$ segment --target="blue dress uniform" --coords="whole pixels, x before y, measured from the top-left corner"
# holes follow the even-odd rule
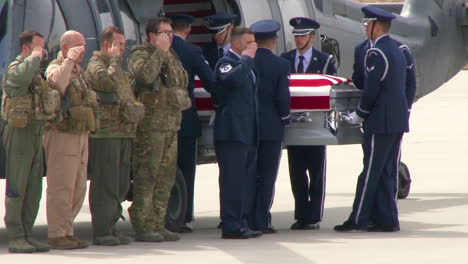
[[[319,229],[319,223],[322,219],[323,213],[325,194],[326,170],[326,146],[288,146],[288,154],[289,170],[292,190],[295,200],[295,216],[296,222],[290,227],[293,229]],[[299,59],[299,51],[293,50],[280,55],[289,61],[293,73],[314,73],[336,75],[336,70],[333,57],[314,48],[304,54],[309,64],[308,66],[299,66],[303,61]],[[292,18],[289,23],[294,27],[293,35],[305,35],[321,27],[316,21],[306,18]],[[306,70],[301,72],[301,68]]]
[[[250,231],[248,223],[249,216],[253,203],[253,193],[255,188],[256,168],[256,157],[258,116],[257,105],[257,90],[256,85],[258,77],[254,73],[254,61],[251,57],[236,55],[231,49],[225,56],[218,61],[215,72],[216,82],[216,91],[218,106],[215,119],[214,130],[215,149],[217,157],[220,174],[221,209],[222,231],[222,238],[245,238],[256,237],[262,233]]]
[[[222,34],[227,28],[233,24],[233,20],[237,19],[239,17],[234,14],[228,14],[220,12],[210,16],[206,17],[207,27],[213,35]],[[229,49],[230,45],[229,43],[226,47],[219,46],[214,40],[203,47],[203,52],[211,68],[214,70],[217,62],[221,58],[226,54]]]
[[[375,231],[399,231],[399,225],[397,203],[398,167],[400,156],[400,146],[403,133],[409,131],[409,112],[410,104],[407,98],[407,62],[404,54],[397,43],[387,34],[377,39],[372,47],[367,51],[365,59],[365,74],[363,94],[356,112],[359,117],[363,118],[364,140],[363,148],[364,156],[364,168],[358,179],[353,209],[347,221],[343,224],[335,227],[336,231],[366,230]],[[387,21],[396,18],[393,14],[375,7],[367,6],[363,8],[366,18],[380,21]],[[375,226],[369,227],[371,217],[374,222]]]
[[[252,225],[256,230],[260,230],[264,233],[275,233],[276,229],[271,224],[271,217],[270,210],[273,203],[275,185],[282,149],[282,145],[284,137],[284,127],[290,123],[290,100],[289,83],[290,67],[288,61],[276,55],[269,48],[258,48],[255,59],[255,69],[258,74],[259,129],[258,134],[259,141],[257,150],[258,154],[257,163],[257,179],[255,197],[255,204],[252,215]],[[250,29],[254,31],[256,40],[276,38],[277,34],[281,27],[279,22],[271,20],[263,20],[253,24]]]
[[[370,40],[367,39],[355,47],[354,56],[353,72],[352,76],[352,80],[356,88],[363,90],[364,80],[365,80],[364,63],[365,57],[367,50],[371,48],[371,44]]]
[[[172,47],[177,54],[188,74],[189,80],[187,89],[192,102],[192,106],[184,111],[183,110],[181,127],[178,134],[178,166],[184,176],[187,190],[187,208],[186,212],[185,223],[190,223],[193,219],[194,189],[195,175],[196,169],[197,139],[201,134],[201,126],[196,107],[194,96],[194,87],[195,89],[194,76],[196,75],[201,79],[205,88],[208,92],[213,93],[214,87],[214,74],[205,59],[202,53],[201,48],[188,42],[178,35],[174,35],[172,43]],[[180,14],[171,15],[172,22],[183,23],[189,25],[194,21],[192,16]]]

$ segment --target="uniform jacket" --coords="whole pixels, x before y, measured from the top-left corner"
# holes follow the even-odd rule
[[[257,105],[256,84],[259,78],[256,77],[257,81],[256,83],[253,78],[254,60],[246,56],[239,58],[233,53],[230,50],[225,56],[218,61],[215,72],[216,80],[216,93],[218,105],[214,128],[214,135],[215,141],[237,141],[246,144],[255,144],[257,141]]]
[[[219,53],[217,42],[213,41],[208,44],[204,46],[203,47],[203,53],[211,68],[214,70],[217,63],[220,58]]]
[[[378,41],[374,47],[368,50],[365,59],[365,70],[366,76],[364,84],[364,88],[357,111],[357,114],[365,119],[363,124],[364,132],[371,134],[379,133],[386,134],[407,132],[409,129],[408,121],[409,115],[408,106],[408,101],[406,95],[406,84],[407,64],[405,56],[399,47],[397,43],[388,36],[384,36]]]
[[[179,132],[179,136],[193,136],[197,137],[201,135],[201,126],[196,107],[194,93],[195,84],[194,79],[196,74],[202,81],[205,89],[212,94],[214,89],[214,75],[212,70],[205,60],[201,48],[190,43],[178,36],[174,36],[172,44],[172,47],[177,54],[188,74],[188,87],[187,87],[189,96],[192,102],[192,107],[182,112],[182,119],[181,128]]]
[[[370,42],[369,40],[365,40],[359,44],[355,47],[354,56],[353,72],[352,77],[353,82],[356,87],[357,88],[361,90],[363,89],[365,77],[364,66],[364,61],[367,50],[370,48]]]
[[[121,102],[127,100],[135,100],[131,86],[130,75],[122,69],[122,57],[110,57],[105,55],[99,51],[95,51],[88,63],[86,70],[86,78],[90,88],[96,91],[100,97],[100,103],[98,108],[100,123],[100,129],[95,133],[90,136],[94,138],[134,138],[136,130],[136,123],[125,122],[122,118],[121,113]]]
[[[182,116],[180,110],[170,104],[171,97],[169,89],[180,89],[186,91],[187,83],[187,74],[174,51],[165,52],[158,48],[154,47],[147,42],[135,47],[129,57],[129,71],[135,79],[138,98],[145,106],[145,115],[144,119],[139,126],[138,130],[147,130],[162,132],[173,132],[179,130]],[[159,90],[155,93],[151,90],[155,83]],[[162,74],[163,66],[167,74]],[[163,81],[163,76],[167,76],[167,81]],[[169,82],[174,84],[169,87]]]
[[[323,74],[336,75],[337,71],[335,65],[334,60],[332,55],[329,55],[314,48],[313,48],[311,61],[305,72],[308,73],[316,73]],[[282,54],[281,57],[287,59],[290,63],[291,72],[296,74],[297,70],[295,66],[296,49],[289,51]]]
[[[288,61],[274,54],[271,50],[263,48],[259,48],[254,59],[256,72],[258,73],[258,89],[259,129],[258,134],[259,140],[283,140],[284,136],[284,126],[288,124],[290,119],[290,98],[289,83],[290,67]]]

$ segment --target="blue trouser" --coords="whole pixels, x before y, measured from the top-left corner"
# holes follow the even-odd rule
[[[385,227],[394,227],[399,226],[397,203],[398,175],[398,168],[400,157],[400,149],[403,133],[394,133],[392,134],[365,134],[365,140],[363,145],[364,159],[364,168],[358,178],[356,193],[353,205],[353,209],[348,221],[365,228],[369,225],[370,221],[375,221],[375,224]]]
[[[187,206],[185,218],[185,223],[193,221],[194,207],[194,191],[196,168],[197,144],[197,138],[188,136],[178,136],[178,144],[177,163],[178,167],[181,171],[184,177],[186,186],[187,194]]]
[[[221,202],[221,219],[223,223],[223,232],[237,232],[248,227],[249,214],[252,210],[256,175],[255,173],[256,161],[256,145],[250,144],[244,144],[240,142],[232,141],[216,141],[215,146],[220,174]]]
[[[310,224],[322,221],[325,196],[326,176],[326,146],[288,146],[288,157],[290,178],[292,190],[295,200],[295,219],[302,222]]]
[[[273,203],[275,188],[275,184],[277,177],[278,169],[281,156],[282,146],[282,141],[264,141],[260,140],[257,151],[257,176],[255,197],[255,205],[252,212],[253,220],[252,226],[256,229],[259,230],[265,229],[271,226],[271,217],[270,210]]]

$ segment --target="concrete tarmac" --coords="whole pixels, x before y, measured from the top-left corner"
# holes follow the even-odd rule
[[[342,223],[350,212],[355,190],[357,177],[362,168],[362,149],[357,145],[328,147],[327,190],[324,218],[319,231],[295,231],[288,229],[293,222],[293,199],[290,188],[286,154],[284,151],[278,178],[275,201],[272,211],[273,223],[279,229],[279,233],[241,241],[220,240],[220,231],[216,229],[219,213],[217,165],[200,165],[197,170],[195,211],[196,215],[195,233],[184,234],[181,241],[162,243],[133,243],[127,246],[110,247],[92,246],[86,249],[70,251],[53,251],[49,253],[25,254],[8,254],[7,249],[7,237],[3,220],[0,224],[0,263],[114,263],[313,263],[356,263],[363,264],[392,263],[429,263],[466,263],[466,250],[468,246],[468,156],[468,120],[465,105],[468,101],[468,71],[464,71],[435,92],[421,99],[414,105],[411,121],[411,132],[404,137],[402,160],[409,166],[413,180],[409,197],[399,202],[401,233],[335,233],[332,226]],[[92,234],[89,207],[87,200],[76,220],[76,235],[91,242]],[[44,192],[39,215],[36,224],[35,233],[37,237],[45,240],[47,235],[45,199],[46,186],[44,182]],[[119,223],[119,228],[126,233],[132,232],[129,220]],[[0,213],[4,212],[3,192],[0,201]],[[5,180],[0,180],[0,189],[4,190]],[[124,204],[128,209],[129,203]]]

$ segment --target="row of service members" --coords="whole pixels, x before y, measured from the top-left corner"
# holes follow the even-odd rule
[[[32,31],[23,32],[20,37],[21,54],[9,65],[3,81],[2,118],[7,121],[2,138],[6,151],[6,208],[5,219],[9,240],[9,251],[15,253],[45,252],[54,249],[80,249],[90,244],[74,235],[73,222],[80,210],[86,193],[87,170],[90,169],[90,208],[92,219],[94,244],[111,246],[131,243],[131,239],[118,232],[115,226],[122,213],[121,203],[125,198],[129,187],[131,162],[135,165],[133,197],[133,202],[129,210],[130,219],[136,234],[135,240],[149,242],[176,241],[180,236],[165,229],[166,210],[171,190],[174,184],[177,165],[177,135],[182,118],[182,111],[191,107],[191,102],[187,92],[188,76],[176,54],[171,48],[172,38],[171,20],[165,17],[149,20],[146,26],[147,41],[133,48],[128,64],[129,72],[123,71],[123,56],[125,49],[125,39],[123,31],[115,27],[107,27],[102,34],[102,49],[93,53],[85,72],[80,66],[85,54],[85,40],[82,34],[72,30],[65,32],[61,39],[61,49],[57,58],[49,64],[45,73],[47,81],[42,79],[39,68],[45,53],[45,40],[39,33]],[[32,238],[32,228],[37,214],[42,191],[43,146],[47,157],[47,201],[48,243],[43,243]],[[88,138],[91,133],[91,138],[88,146]],[[88,152],[90,165],[88,169]]]

